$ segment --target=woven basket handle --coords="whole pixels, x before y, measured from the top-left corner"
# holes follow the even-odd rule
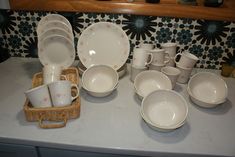
[[[48,124],[42,123],[45,121],[44,118],[45,120],[44,116],[41,116],[39,119],[39,126],[42,128],[46,129],[57,128],[61,128],[65,126],[66,126],[67,120],[66,116],[63,116],[63,120],[59,121],[54,121],[57,123],[52,124],[54,123]]]

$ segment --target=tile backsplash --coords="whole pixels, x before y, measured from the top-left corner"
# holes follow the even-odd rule
[[[125,31],[129,38],[131,49],[128,62],[132,57],[132,52],[134,47],[138,47],[141,42],[152,43],[159,47],[161,43],[168,42],[175,42],[179,44],[178,52],[187,50],[200,58],[199,62],[196,65],[196,67],[218,69],[221,67],[221,63],[228,62],[235,65],[235,22],[219,21],[198,20],[182,18],[175,18],[151,16],[146,16],[122,14],[87,13],[64,12],[58,13],[66,17],[72,25],[76,44],[81,33],[85,28],[94,23],[101,21],[113,22],[120,26]],[[26,57],[38,57],[37,52],[37,39],[36,28],[38,23],[42,17],[49,13],[56,13],[54,12],[32,12],[22,11],[0,10],[0,44],[2,48],[7,48],[11,56]]]

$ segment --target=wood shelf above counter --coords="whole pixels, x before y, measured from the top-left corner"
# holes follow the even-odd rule
[[[55,11],[84,12],[107,13],[119,13],[140,15],[163,16],[185,18],[213,20],[235,21],[235,0],[224,0],[224,4],[220,7],[216,8],[208,7],[203,6],[203,1],[199,0],[198,5],[196,6],[177,4],[176,0],[161,0],[161,2],[157,4],[145,3],[145,0],[136,0],[133,2],[127,2],[127,0],[97,1],[99,0],[32,0],[10,0],[11,9],[16,10],[27,10],[32,11],[30,10],[45,11]]]

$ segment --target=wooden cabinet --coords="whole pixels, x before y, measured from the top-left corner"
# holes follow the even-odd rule
[[[0,143],[0,157],[37,157],[37,152],[35,148],[36,147],[30,146],[18,145],[14,144],[10,144]]]
[[[184,5],[177,4],[176,0],[160,0],[160,3],[156,4],[145,3],[145,0],[136,0],[133,2],[127,2],[127,0],[111,0],[107,1],[95,0],[32,0],[10,0],[10,4],[12,9],[17,10],[32,10],[55,11],[66,11],[87,12],[118,13],[142,15],[164,16],[186,18],[199,19],[220,20],[231,21],[235,21],[235,0],[224,0],[224,4],[219,8],[205,7],[203,5],[203,0],[198,0],[198,6],[194,6]]]

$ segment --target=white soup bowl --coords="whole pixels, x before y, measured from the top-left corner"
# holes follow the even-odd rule
[[[134,80],[134,85],[135,91],[139,97],[141,99],[145,97],[152,92],[156,90],[163,89],[167,89],[171,90],[172,89],[172,85],[170,80],[166,75],[161,72],[153,70],[147,70],[149,71],[144,71],[138,74]]]
[[[109,66],[105,65],[94,65],[85,70],[82,76],[82,87],[91,95],[97,97],[103,97],[108,95],[112,93],[113,90],[115,90],[118,84],[118,80],[119,80],[118,74],[116,71],[116,70]]]
[[[178,93],[172,90],[158,90],[151,93],[143,99],[141,106],[140,112],[142,117],[150,127],[156,130],[163,131],[170,131],[177,128],[181,127],[185,122],[188,114],[188,106],[186,101],[183,96],[182,96]]]
[[[191,99],[194,103],[202,107],[211,108],[216,106],[226,101],[226,98],[228,94],[228,89],[225,81],[219,76],[215,74],[208,72],[200,72],[196,74],[192,76],[192,77],[189,81],[187,89]]]

